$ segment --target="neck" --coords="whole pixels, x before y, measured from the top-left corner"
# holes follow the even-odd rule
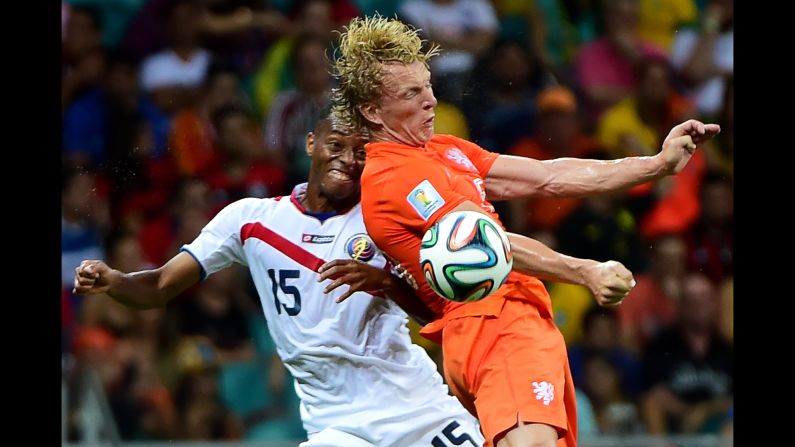
[[[358,202],[358,194],[354,194],[349,198],[337,200],[332,199],[322,194],[319,181],[315,181],[310,177],[306,191],[302,194],[297,196],[297,199],[308,212],[315,213],[329,213],[333,212],[342,213],[352,208]]]
[[[694,354],[698,357],[702,357],[707,353],[711,339],[711,332],[708,330],[704,330],[700,328],[683,328],[683,335],[693,354]]]
[[[175,44],[172,48],[179,58],[185,61],[189,60],[193,54],[195,50],[195,45],[189,44],[191,45],[183,44]]]
[[[369,141],[374,143],[377,142],[382,142],[402,144],[417,148],[424,147],[426,142],[412,141],[396,132],[383,126],[379,126],[378,128],[373,128],[369,129],[370,135]]]

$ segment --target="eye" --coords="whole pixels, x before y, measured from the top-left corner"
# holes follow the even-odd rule
[[[421,92],[421,88],[415,87],[410,89],[406,92],[404,96],[406,99],[410,99],[414,97],[420,93]]]

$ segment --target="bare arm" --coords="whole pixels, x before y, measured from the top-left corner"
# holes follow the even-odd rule
[[[614,160],[592,160],[572,158],[563,158],[545,161],[540,161],[528,158],[505,155],[500,155],[492,166],[486,178],[486,189],[489,200],[509,199],[534,195],[550,197],[577,197],[620,190],[680,172],[690,159],[697,145],[706,141],[721,131],[717,124],[704,124],[695,120],[689,120],[672,128],[662,145],[662,151],[655,156],[645,157],[630,157]]]
[[[620,304],[635,284],[632,274],[621,263],[614,261],[600,262],[591,260],[576,258],[558,253],[538,241],[522,235],[511,233],[506,233],[511,244],[511,251],[513,258],[513,270],[522,273],[546,280],[582,285],[588,288],[592,293],[598,304],[604,306],[614,306]],[[467,210],[484,213],[482,209],[471,201],[466,201],[450,212]]]
[[[525,236],[507,232],[514,260],[513,265],[513,270],[546,280],[582,285],[589,289],[600,306],[614,306],[620,304],[636,283],[632,275],[621,263],[615,261],[600,262],[592,260],[576,258],[556,252],[538,241]]]
[[[350,288],[335,300],[340,303],[358,291],[369,293],[380,292],[400,306],[406,313],[410,315],[419,323],[423,325],[438,318],[415,294],[414,291],[408,283],[386,271],[357,260],[338,260],[329,261],[318,269],[319,276],[319,282],[329,279],[334,279],[323,291],[327,294],[344,284],[348,284]]]
[[[164,306],[169,300],[200,280],[200,266],[194,258],[185,252],[181,252],[175,256],[164,265],[157,269],[135,272],[126,274],[111,268],[101,261],[89,260],[83,261],[75,270],[74,293],[82,295],[105,293],[115,300],[127,306],[138,309],[149,309]]]
[[[578,197],[623,189],[661,177],[663,165],[657,157],[631,157],[615,160],[597,160],[570,158],[562,158],[545,161],[508,155],[500,155],[486,177],[486,191],[489,200],[501,200],[532,196],[551,197]]]

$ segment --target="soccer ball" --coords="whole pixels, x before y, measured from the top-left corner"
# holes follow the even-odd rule
[[[507,236],[499,224],[486,214],[473,211],[457,211],[448,214],[427,230],[423,237],[420,252],[420,266],[429,285],[438,294],[447,299],[458,302],[469,302],[483,299],[501,286],[505,281],[512,268],[512,257]]]

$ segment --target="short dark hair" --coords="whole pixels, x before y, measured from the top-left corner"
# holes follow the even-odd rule
[[[95,30],[101,31],[103,26],[102,17],[99,10],[95,7],[86,5],[84,6],[70,6],[70,16],[81,14],[85,15],[89,17],[93,23]]]
[[[224,122],[227,119],[234,116],[243,116],[249,119],[253,118],[249,111],[245,107],[235,104],[229,104],[219,108],[219,109],[212,114],[211,121],[216,133],[219,133]]]
[[[595,321],[599,318],[607,318],[616,322],[618,321],[618,317],[616,312],[614,309],[606,308],[594,305],[583,315],[582,325],[583,323],[583,333],[587,333],[593,325]]]
[[[290,67],[294,73],[297,69],[298,56],[303,49],[313,44],[317,44],[324,49],[328,47],[328,43],[323,39],[318,36],[311,34],[303,33],[298,36],[294,42],[290,51],[290,56],[289,61]],[[329,71],[331,67],[329,64]],[[328,61],[327,56],[326,59]]]

